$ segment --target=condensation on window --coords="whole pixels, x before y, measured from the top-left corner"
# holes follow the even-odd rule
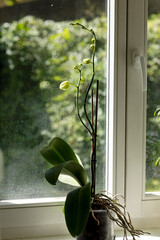
[[[100,95],[99,114],[98,137],[98,152],[97,159],[99,162],[97,172],[97,176],[98,188],[104,189],[105,175],[104,169],[105,161],[105,104],[106,72],[106,35],[107,27],[106,4],[105,0],[94,1],[88,0],[58,0],[24,0],[20,1],[12,0],[0,1],[0,110],[0,200],[11,199],[36,198],[58,196],[63,196],[70,190],[70,186],[59,183],[54,187],[45,181],[44,174],[46,169],[50,167],[40,154],[40,149],[47,144],[53,137],[58,136],[69,142],[75,151],[80,157],[90,176],[90,171],[89,167],[90,161],[90,140],[88,135],[78,121],[75,109],[75,92],[72,87],[67,93],[59,90],[59,84],[65,80],[70,80],[75,81],[77,77],[76,73],[73,69],[74,65],[82,61],[82,59],[90,56],[89,46],[90,38],[87,32],[74,28],[69,24],[74,21],[78,21],[83,24],[94,29],[97,35],[96,76],[100,81]],[[90,70],[86,70],[84,78],[89,79],[90,75]]]

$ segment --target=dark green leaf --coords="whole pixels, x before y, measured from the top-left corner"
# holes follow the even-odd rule
[[[61,163],[72,160],[78,163],[78,160],[75,153],[74,152],[67,142],[66,143],[63,139],[56,137],[52,139],[52,140],[49,144],[49,146],[45,147],[40,151],[43,157],[50,163],[55,166]]]
[[[79,185],[82,186],[86,185],[87,183],[87,175],[85,170],[79,163],[72,161],[67,161],[69,162],[62,163],[46,171],[45,178],[46,176],[47,181],[53,185],[55,185],[61,173],[69,176],[76,180]],[[72,185],[74,185],[73,183]]]
[[[65,204],[65,218],[68,229],[71,235],[74,237],[80,234],[84,229],[86,225],[88,218],[90,210],[90,183],[89,183],[83,187],[81,187],[68,193]]]

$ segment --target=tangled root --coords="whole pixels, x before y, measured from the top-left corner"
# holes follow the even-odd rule
[[[136,240],[135,236],[136,237],[140,237],[140,235],[148,234],[150,233],[144,232],[141,230],[137,230],[133,227],[130,215],[127,211],[126,208],[125,199],[120,195],[116,195],[112,197],[110,197],[106,195],[102,192],[101,192],[97,194],[96,194],[93,201],[94,203],[104,209],[105,208],[108,214],[108,217],[112,220],[119,226],[124,229],[124,235],[123,239],[125,240],[129,239],[127,237],[127,233],[130,233],[131,237],[132,235],[133,240]],[[118,198],[119,196],[123,198],[124,202],[124,204],[123,205],[119,203],[118,202]]]

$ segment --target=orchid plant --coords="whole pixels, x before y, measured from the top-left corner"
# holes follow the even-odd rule
[[[58,137],[53,138],[48,147],[44,147],[41,151],[42,156],[50,163],[54,166],[51,169],[47,170],[45,176],[48,182],[54,185],[57,183],[57,180],[74,185],[79,185],[79,187],[68,193],[65,203],[65,216],[66,224],[71,235],[74,237],[80,234],[83,230],[87,222],[91,206],[95,195],[96,175],[96,149],[97,127],[98,101],[98,80],[97,83],[96,106],[95,124],[94,126],[93,119],[93,90],[92,93],[92,115],[91,120],[88,115],[86,107],[88,101],[89,93],[91,89],[94,79],[95,75],[95,63],[96,41],[96,36],[94,31],[84,26],[79,23],[71,24],[72,25],[81,27],[87,31],[92,35],[91,41],[90,48],[92,54],[91,58],[87,58],[83,59],[82,63],[74,66],[74,70],[76,70],[79,75],[78,80],[76,85],[69,81],[65,81],[61,83],[59,88],[62,90],[66,90],[72,86],[76,88],[76,108],[78,117],[80,121],[85,128],[91,136],[92,145],[91,156],[91,164],[92,182],[90,183],[86,172],[79,157],[77,156],[67,142],[62,139]],[[79,103],[80,87],[85,81],[83,74],[84,65],[89,65],[92,64],[92,74],[91,79],[85,94],[84,103],[84,112],[86,120],[83,120],[80,114]]]
[[[91,34],[90,51],[91,49],[91,58],[86,58],[80,63],[74,66],[74,70],[76,70],[78,74],[77,84],[73,83],[70,81],[65,81],[60,84],[60,90],[68,90],[72,85],[76,90],[76,107],[77,115],[84,128],[88,131],[91,139],[91,183],[80,159],[76,154],[68,143],[62,139],[58,137],[52,139],[48,146],[44,147],[41,151],[42,156],[50,163],[54,166],[45,172],[45,177],[50,184],[55,185],[59,181],[76,186],[78,187],[67,194],[64,209],[66,224],[70,233],[74,237],[80,235],[83,231],[87,223],[90,210],[95,209],[106,209],[109,217],[120,226],[124,229],[124,235],[127,240],[127,233],[129,231],[134,240],[136,236],[143,234],[142,230],[135,230],[132,225],[130,217],[128,213],[126,214],[125,206],[121,205],[116,201],[117,197],[115,195],[111,198],[103,193],[96,194],[96,167],[97,161],[96,157],[97,139],[98,106],[98,100],[99,80],[96,81],[96,92],[95,101],[93,101],[94,96],[92,88],[95,77],[95,65],[96,43],[97,39],[94,30],[86,27],[79,23],[71,23],[75,27],[80,27]],[[80,87],[85,81],[83,76],[83,72],[85,69],[85,65],[92,65],[92,73],[84,98],[83,108],[84,116],[80,113],[79,99],[80,97]],[[89,97],[91,98],[91,115],[90,117],[87,111],[87,105]],[[115,216],[109,212],[114,212]]]

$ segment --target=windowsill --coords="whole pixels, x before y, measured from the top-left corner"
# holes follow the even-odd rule
[[[156,229],[147,229],[143,230],[146,232],[150,232],[152,234],[150,235],[142,236],[139,238],[136,239],[139,240],[137,239],[142,240],[156,240],[160,239],[160,229],[158,228],[154,228]],[[60,236],[54,236],[46,237],[32,238],[28,238],[28,240],[71,240],[75,239],[68,235],[62,235]],[[123,232],[121,231],[116,231],[116,233],[115,233],[117,237],[116,236],[116,240],[123,240]],[[128,240],[132,240],[132,237],[128,237]],[[17,240],[22,240],[24,239],[14,239]],[[27,240],[26,237],[24,240]]]
[[[147,234],[143,236],[143,235],[138,238],[135,239],[139,240],[137,239],[142,240],[156,240],[160,239],[160,228],[154,228],[150,229],[143,229],[144,233],[145,232],[151,233],[148,235]],[[123,232],[121,231],[116,231],[116,240],[123,240],[123,236],[122,238]],[[132,240],[132,237],[128,237],[128,240]]]
[[[65,198],[66,197],[53,197],[51,198],[44,198],[28,199],[24,199],[8,200],[1,200],[0,203],[0,207],[1,209],[6,208],[18,208],[29,207],[44,206],[48,205],[46,206],[52,205],[50,206],[62,205],[64,204]]]

